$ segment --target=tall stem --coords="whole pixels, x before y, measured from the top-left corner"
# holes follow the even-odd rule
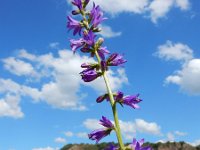
[[[114,100],[113,94],[110,86],[109,79],[108,79],[106,71],[103,72],[103,77],[105,82],[108,93],[109,94],[110,102],[112,109],[114,119],[115,125],[115,130],[118,141],[120,148],[120,150],[125,150],[123,140],[122,142],[122,137],[119,123],[117,110],[115,101]],[[98,53],[97,54],[97,50],[95,50],[95,54],[97,58],[99,65],[101,65],[101,60]]]
[[[108,93],[109,94],[110,102],[112,109],[115,125],[115,130],[118,141],[120,148],[120,150],[125,150],[124,144],[122,140],[122,137],[119,123],[117,111],[116,104],[114,100],[113,94],[110,86],[109,80],[107,76],[106,71],[103,72],[103,77],[105,82]],[[96,46],[94,49],[96,57],[100,66],[101,66],[101,60],[97,51],[98,49]],[[87,22],[85,11],[81,11],[82,17],[83,15],[83,20]],[[85,24],[85,28],[87,32],[89,29],[89,28],[88,24]]]

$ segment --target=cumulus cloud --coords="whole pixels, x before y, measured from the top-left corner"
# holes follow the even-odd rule
[[[54,141],[57,143],[63,143],[61,144],[66,143],[66,139],[61,137],[57,137],[57,139],[56,137]]]
[[[151,2],[148,9],[149,9],[150,13],[150,17],[152,21],[152,22],[156,23],[159,18],[165,17],[165,16],[170,10],[173,5],[174,1],[174,0],[155,0]]]
[[[134,134],[136,134],[136,132],[148,134],[155,135],[161,135],[161,127],[154,122],[148,122],[142,119],[137,119],[134,121],[123,121],[121,120],[119,121],[121,129],[123,136],[127,139],[132,139]],[[83,123],[83,124],[86,128],[90,130],[94,130],[102,127],[97,119],[86,119]]]
[[[191,4],[190,4],[189,0],[177,0],[175,1],[177,6],[182,10],[188,10],[189,9]]]
[[[94,0],[95,3],[99,4],[104,11],[109,13],[112,15],[114,15],[125,12],[136,14],[139,14],[146,17],[146,16],[150,16],[147,18],[150,18],[153,23],[157,23],[158,19],[165,18],[166,18],[167,14],[174,8],[177,8],[181,10],[181,11],[185,11],[189,9],[190,8],[190,4],[189,0],[122,0],[105,0],[107,1],[101,0]],[[70,0],[68,0],[69,3]]]
[[[76,134],[77,137],[82,138],[88,138],[88,133],[84,132],[80,132]]]
[[[169,132],[168,134],[167,132],[167,141],[174,142],[175,141],[175,137],[173,133]]]
[[[124,1],[120,0],[106,0],[108,1],[100,0],[94,0],[94,2],[100,5],[103,10],[109,13],[114,14],[125,12],[130,12],[140,14],[144,12],[145,8],[148,4],[148,0],[122,0]]]
[[[13,57],[10,57],[2,60],[4,64],[4,68],[10,72],[18,76],[37,76],[37,74],[34,69],[32,65],[29,63],[23,61],[19,59],[17,59]]]
[[[187,133],[179,131],[175,131],[175,133],[174,131],[175,135],[180,136],[186,136],[187,134]]]
[[[131,140],[136,133],[136,132],[148,134],[160,136],[158,135],[161,135],[161,127],[154,122],[148,122],[142,119],[135,119],[135,121],[127,121],[129,122],[122,121],[120,120],[121,131],[122,131],[124,137],[127,139]]]
[[[103,128],[102,127],[99,123],[99,120],[95,119],[86,119],[83,123],[83,124],[87,129],[94,130],[99,128]]]
[[[71,137],[75,134],[72,133],[74,132],[68,131],[64,133],[66,135],[64,136]]]
[[[33,81],[26,84],[27,85],[22,85],[10,79],[0,79],[1,84],[0,91],[3,95],[9,94],[10,93],[18,96],[17,106],[19,106],[20,100],[25,96],[31,97],[34,102],[44,102],[50,105],[55,108],[67,109],[76,110],[87,110],[86,106],[82,102],[83,97],[87,93],[81,93],[80,89],[82,85],[83,86],[88,86],[96,90],[97,92],[105,90],[105,86],[103,83],[103,78],[100,78],[93,83],[84,83],[81,78],[79,74],[82,70],[81,65],[84,62],[94,62],[94,59],[85,56],[75,55],[69,50],[59,50],[57,57],[50,53],[39,55],[35,55],[27,52],[26,50],[22,49],[16,57],[11,57],[3,59],[4,66],[7,66],[6,69],[15,75],[19,75],[23,77],[28,77]],[[113,91],[119,88],[124,84],[128,84],[128,80],[124,69],[122,68],[115,71],[110,70],[108,73]],[[32,87],[33,82],[38,82],[38,80],[35,80],[34,74],[37,74],[40,79],[40,85],[37,87]],[[2,100],[1,102],[4,107],[8,107],[8,103],[6,99],[2,95]],[[69,81],[73,81],[69,85]],[[98,84],[99,88],[96,88]],[[8,111],[8,108],[4,109]]]
[[[193,58],[193,50],[188,46],[184,44],[180,43],[174,43],[170,41],[167,41],[165,44],[158,46],[158,51],[154,54],[156,55],[160,58],[168,61],[168,60],[185,61],[189,60]]]
[[[187,133],[179,131],[175,131],[173,132],[169,132],[165,135],[165,139],[162,139],[157,142],[159,142],[164,143],[169,142],[173,142],[177,139],[176,138],[184,136],[188,135],[187,134]]]
[[[197,146],[200,145],[200,139],[199,139],[197,140],[196,140],[192,142],[187,142],[193,146]]]
[[[192,59],[187,63],[183,65],[181,70],[176,71],[173,75],[168,76],[165,81],[167,83],[172,83],[178,85],[179,85],[181,90],[193,95],[200,95],[200,79],[199,81],[200,73],[200,59]]]
[[[173,44],[171,41],[167,41],[166,44],[158,46],[158,51],[156,52],[156,56],[158,56],[160,58],[168,61],[169,60],[173,60],[180,61],[181,63],[181,69],[174,71],[174,73],[173,74],[166,77],[165,82],[167,84],[171,83],[180,86],[181,91],[187,92],[188,93],[192,95],[200,95],[200,82],[199,78],[200,74],[200,59],[193,56],[193,50],[188,46],[186,44],[178,43]]]
[[[122,33],[120,32],[114,32],[110,26],[105,25],[101,25],[100,27],[102,30],[102,31],[98,33],[101,34],[103,37],[108,38],[120,36]]]
[[[0,105],[1,109],[0,112],[0,116],[5,117],[7,117],[20,118],[24,116],[23,112],[21,111],[20,102],[22,94],[24,96],[28,95],[36,100],[39,98],[37,97],[39,93],[37,92],[40,92],[36,90],[36,89],[25,86],[21,86],[21,85],[15,82],[10,79],[4,79],[0,78],[0,94],[3,96],[0,96]]]
[[[20,118],[24,116],[23,111],[22,113],[21,109],[19,105],[19,102],[20,100],[18,96],[13,96],[8,94],[4,97],[6,98],[1,99],[0,97],[0,117],[3,116],[3,117],[7,117]]]
[[[161,127],[159,126],[154,122],[146,122],[145,120],[141,119],[136,119],[135,121],[135,125],[137,130],[142,133],[147,133],[155,135],[160,135],[161,133],[160,131]]]

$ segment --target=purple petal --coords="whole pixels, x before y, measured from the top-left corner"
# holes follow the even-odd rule
[[[103,116],[102,115],[102,119],[100,119],[100,124],[104,126],[105,127],[109,128],[113,128],[114,126],[110,120]]]

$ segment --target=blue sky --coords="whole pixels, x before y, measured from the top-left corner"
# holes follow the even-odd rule
[[[73,55],[70,49],[68,40],[72,37],[66,28],[66,17],[72,9],[68,1],[62,0],[27,0],[15,1],[8,0],[0,2],[0,115],[0,150],[55,150],[68,143],[95,143],[86,138],[86,134],[98,127],[98,121],[103,114],[112,120],[111,110],[108,103],[95,104],[96,97],[103,93],[105,88],[101,79],[89,84],[83,83],[78,74],[81,70],[80,63],[94,60],[79,53]],[[103,31],[101,35],[105,38],[105,44],[110,51],[122,53],[128,61],[123,67],[111,70],[109,75],[113,91],[122,90],[126,95],[140,93],[143,100],[138,111],[127,107],[118,107],[124,142],[130,142],[132,137],[143,138],[147,141],[153,142],[162,141],[185,141],[194,145],[200,144],[200,133],[199,129],[200,123],[199,111],[200,101],[200,44],[198,40],[200,35],[200,1],[188,0],[128,0],[124,1],[118,0],[95,0],[100,5],[109,19],[104,22],[102,26]],[[101,141],[116,141],[114,134]]]

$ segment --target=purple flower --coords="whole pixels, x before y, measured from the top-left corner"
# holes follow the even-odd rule
[[[78,7],[80,11],[83,7],[82,4],[82,0],[73,0],[72,3],[74,5]]]
[[[103,150],[118,150],[118,148],[112,144],[111,144],[106,148]]]
[[[113,97],[115,97],[115,101],[120,103],[122,106],[124,104],[129,106],[135,109],[139,108],[139,106],[137,104],[142,101],[142,100],[138,98],[139,96],[139,94],[135,95],[130,95],[123,97],[123,93],[119,91],[120,92],[117,92],[116,96]]]
[[[104,101],[104,99],[107,99],[108,101],[109,95],[108,94],[105,94],[100,96],[96,99],[97,104],[98,103],[102,103],[100,102]]]
[[[109,54],[110,53],[107,49],[107,47],[101,47],[98,49],[98,53],[102,60],[105,60],[105,54]]]
[[[97,144],[101,139],[110,134],[114,127],[114,126],[111,121],[106,118],[107,117],[102,116],[102,119],[100,120],[100,124],[105,127],[106,127],[106,128],[95,130],[89,134],[88,135],[89,139],[93,140],[97,140],[96,141]]]
[[[114,95],[114,97],[115,101],[119,101],[118,102],[122,100],[123,98],[123,94],[124,96],[123,92],[119,91]]]
[[[107,71],[105,70],[109,70],[108,69],[107,65],[105,61],[101,61],[101,68],[102,72]]]
[[[151,147],[147,146],[146,147],[142,147],[143,143],[144,143],[144,139],[142,139],[139,141],[138,141],[135,139],[133,139],[133,142],[129,145],[132,150],[151,150]]]
[[[90,13],[91,23],[92,21],[92,27],[95,28],[104,20],[107,18],[103,18],[103,13],[98,5],[96,6],[95,7],[95,3],[93,3],[93,7]]]
[[[83,39],[82,38],[77,40],[71,39],[70,41],[70,45],[72,49],[73,52],[75,53],[76,50],[81,47],[85,44]]]
[[[118,66],[128,61],[124,59],[123,60],[123,56],[117,53],[112,53],[114,54],[111,54],[107,61],[108,66]]]
[[[69,28],[69,30],[74,29],[73,34],[74,35],[76,35],[78,32],[80,36],[81,34],[82,27],[80,23],[79,21],[78,23],[78,21],[74,19],[69,16],[67,16],[68,20],[67,24],[67,28]]]
[[[84,81],[85,82],[90,82],[94,80],[100,76],[101,76],[101,73],[97,73],[93,68],[89,68],[84,70],[80,73],[82,77],[82,78]]]
[[[87,43],[87,47],[90,47],[94,45],[95,43],[95,39],[96,35],[90,30],[88,33],[84,33],[84,37],[83,38],[86,45]]]
[[[102,115],[102,119],[100,119],[100,123],[98,123],[107,128],[109,128],[113,129],[114,127],[114,126],[110,120],[103,116]]]
[[[124,96],[123,92],[119,91],[117,93],[113,94],[115,102],[117,102],[122,105],[125,104],[123,105],[127,105],[135,109],[138,108],[139,108],[138,103],[142,101],[142,100],[138,98],[139,96],[139,94],[136,95]],[[110,99],[108,94],[105,94],[100,96],[96,99],[97,104],[98,103],[100,103],[106,99],[108,102]]]
[[[95,130],[89,134],[88,135],[89,139],[93,140],[97,140],[96,141],[97,144],[101,139],[105,137],[111,133],[112,129],[97,129],[99,130]]]

